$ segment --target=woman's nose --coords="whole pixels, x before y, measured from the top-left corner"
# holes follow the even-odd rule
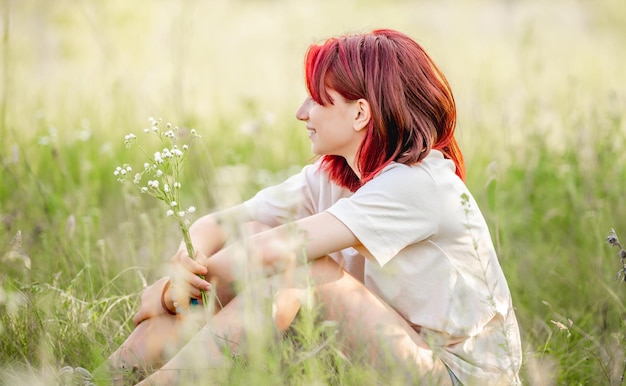
[[[296,112],[296,117],[298,120],[305,121],[309,118],[308,114],[312,99],[308,96],[303,102]]]

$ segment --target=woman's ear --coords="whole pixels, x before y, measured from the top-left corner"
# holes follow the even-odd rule
[[[371,119],[371,111],[369,102],[362,98],[356,101],[355,112],[355,116],[354,120],[353,125],[354,130],[358,132],[366,128],[369,123]]]

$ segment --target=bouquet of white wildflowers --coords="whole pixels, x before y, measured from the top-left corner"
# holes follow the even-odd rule
[[[130,181],[143,194],[148,194],[163,202],[166,208],[165,215],[176,220],[181,231],[188,255],[195,259],[195,253],[189,233],[190,222],[187,216],[195,212],[195,206],[182,207],[181,202],[181,188],[180,177],[184,162],[188,155],[190,147],[194,141],[200,138],[195,129],[190,130],[190,140],[185,144],[179,147],[179,128],[169,123],[165,123],[165,129],[160,128],[161,120],[157,120],[151,117],[149,120],[151,127],[143,130],[146,135],[157,136],[163,148],[153,152],[149,152],[140,145],[136,135],[132,134],[126,134],[124,142],[127,148],[138,147],[147,159],[138,172],[128,164],[116,167],[114,174],[119,182],[123,183]],[[202,300],[205,305],[209,304],[206,292],[202,290]]]

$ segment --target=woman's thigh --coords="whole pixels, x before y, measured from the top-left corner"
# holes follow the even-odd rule
[[[343,342],[348,350],[365,355],[373,366],[383,366],[394,365],[404,367],[419,375],[428,384],[446,385],[451,383],[449,375],[445,367],[421,336],[415,331],[403,317],[356,279],[346,272],[329,256],[316,260],[310,267],[310,276],[315,288],[316,299],[320,302],[323,318],[337,321]]]

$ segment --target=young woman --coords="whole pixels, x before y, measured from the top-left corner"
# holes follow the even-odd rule
[[[380,364],[391,357],[399,363],[408,364],[420,374],[414,383],[480,385],[518,384],[521,361],[520,336],[508,286],[497,259],[485,220],[464,183],[464,161],[454,138],[456,114],[454,98],[444,76],[420,45],[404,34],[391,30],[376,30],[370,33],[336,37],[309,48],[304,62],[308,95],[295,114],[305,125],[317,160],[283,183],[263,190],[240,206],[201,217],[191,227],[192,239],[199,256],[192,260],[182,246],[172,260],[172,274],[146,288],[135,320],[136,329],[109,362],[115,366],[161,366],[141,384],[175,384],[183,369],[189,368],[188,353],[201,353],[204,365],[220,365],[224,343],[239,351],[246,333],[241,315],[249,298],[265,293],[274,299],[273,321],[280,332],[288,327],[299,310],[303,285],[310,282],[324,319],[337,321],[346,355],[357,347],[368,347],[369,363]],[[202,290],[213,291],[225,306],[212,316],[210,322],[187,341],[177,334],[182,322],[176,314],[188,307],[178,299],[200,299]],[[246,281],[242,267],[260,266],[269,279],[254,282]],[[237,241],[232,222],[251,224],[255,232]],[[228,295],[234,283],[243,283],[254,289]],[[172,344],[179,350],[173,354],[166,349]],[[215,338],[228,335],[228,344]]]

